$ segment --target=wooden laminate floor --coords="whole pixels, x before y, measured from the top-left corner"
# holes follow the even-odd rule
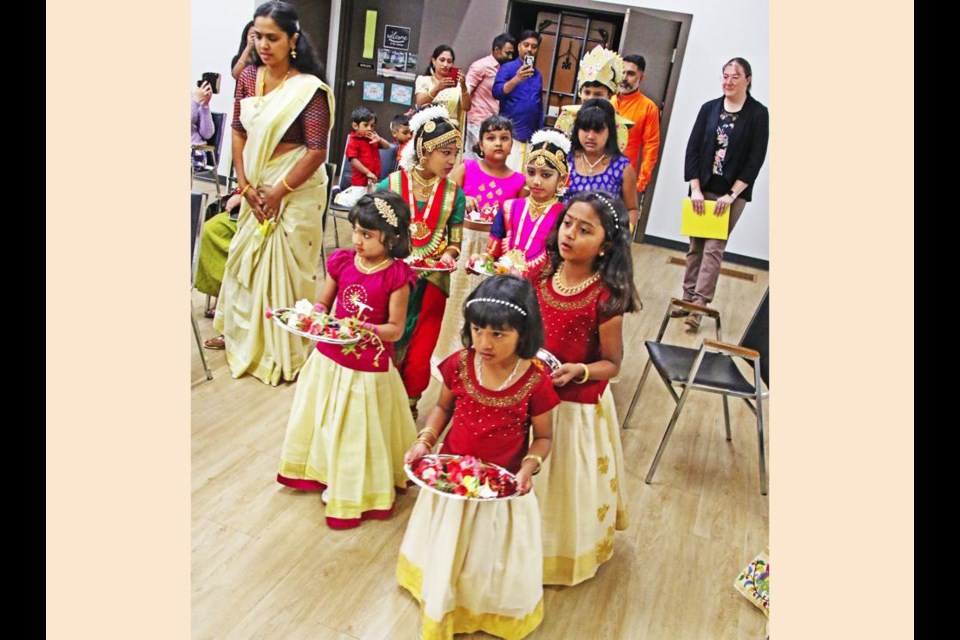
[[[272,388],[251,377],[231,379],[222,351],[205,351],[215,379],[206,381],[195,344],[191,338],[192,442],[191,594],[193,638],[204,639],[280,638],[285,640],[414,639],[418,632],[418,605],[395,581],[394,572],[400,542],[417,493],[399,498],[396,515],[388,521],[370,521],[351,531],[328,530],[318,495],[297,493],[275,483],[279,452],[294,391],[293,383]],[[631,527],[616,535],[614,555],[595,578],[573,588],[546,588],[544,621],[529,639],[763,639],[766,618],[732,587],[738,572],[768,544],[768,498],[759,494],[755,419],[743,402],[731,402],[732,443],[724,440],[720,397],[692,393],[651,486],[642,482],[674,405],[660,379],[651,374],[629,426],[621,435],[629,473],[625,485]],[[634,266],[645,310],[627,317],[624,332],[626,354],[621,381],[612,386],[619,414],[623,417],[647,357],[642,341],[654,338],[669,297],[679,295],[683,268],[669,262],[680,253],[647,245],[634,245]],[[754,278],[721,277],[714,303],[723,313],[725,339],[736,343],[768,283],[768,273],[728,264]],[[683,332],[681,321],[672,321],[665,341],[688,345],[713,335],[710,321],[705,320],[697,338]],[[204,338],[214,335],[210,320],[202,317],[205,295],[192,293],[193,310]],[[434,379],[420,406],[424,415],[437,397],[438,383]],[[764,403],[769,437],[773,437],[768,403]],[[470,634],[463,638],[486,638],[486,634]],[[347,240],[346,225],[341,225],[341,238]]]

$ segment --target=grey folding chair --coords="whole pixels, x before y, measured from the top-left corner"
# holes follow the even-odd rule
[[[336,178],[337,167],[334,163],[326,162],[324,164],[326,171],[328,183],[328,188],[327,201],[325,205],[321,222],[322,226],[322,234],[320,260],[322,270],[326,278],[326,253],[325,244],[328,216],[330,208],[333,204],[333,198],[336,192],[334,185]],[[334,227],[334,233],[336,236],[336,230]]]
[[[336,219],[348,221],[348,215],[350,208],[335,203],[334,199],[338,193],[350,187],[352,175],[352,167],[344,152],[342,159],[339,183],[330,190],[330,197],[327,214],[333,217],[333,227],[335,246],[339,249],[339,235],[337,232]]]
[[[203,221],[203,214],[208,194],[195,192],[191,192],[191,254],[192,258],[191,279],[191,300],[190,317],[196,342],[207,380],[212,380],[213,376],[206,360],[205,354],[200,335],[199,327],[193,311],[192,296],[193,285],[197,270],[199,259],[200,238],[202,233]]]
[[[656,454],[645,479],[646,484],[650,484],[690,392],[694,390],[720,394],[723,400],[725,435],[728,441],[732,440],[727,396],[743,399],[757,418],[760,493],[767,496],[768,484],[764,445],[765,438],[762,399],[769,397],[769,289],[764,294],[740,342],[736,345],[721,342],[719,311],[673,299],[668,306],[656,341],[646,341],[645,345],[650,356],[624,422],[625,426],[634,408],[651,365],[656,369],[676,403],[676,407],[669,421]],[[661,343],[672,309],[680,307],[713,314],[717,325],[717,340],[705,339],[698,349]],[[753,381],[746,379],[736,365],[735,357],[744,360],[753,368]],[[682,392],[678,397],[674,386],[682,387]]]
[[[221,192],[218,172],[220,156],[226,125],[226,114],[214,111],[211,115],[214,125],[214,134],[205,144],[191,144],[191,150],[203,152],[207,160],[203,170],[199,172],[191,170],[191,189],[193,185],[193,179],[200,176],[212,176],[218,200],[221,196]]]

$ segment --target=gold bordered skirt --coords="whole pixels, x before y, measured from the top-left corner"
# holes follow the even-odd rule
[[[544,562],[542,583],[552,585],[575,585],[594,576],[600,565],[612,557],[614,531],[627,529],[627,518],[623,488],[624,480],[624,464],[615,405],[611,391],[607,385],[597,405],[563,401],[554,411],[551,455],[544,461],[542,472],[535,479],[534,490],[540,503]]]

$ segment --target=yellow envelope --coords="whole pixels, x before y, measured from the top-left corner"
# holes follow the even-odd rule
[[[721,216],[714,215],[716,201],[704,201],[705,215],[698,215],[694,212],[691,198],[684,198],[682,206],[681,235],[692,237],[727,240],[729,231],[729,206]]]

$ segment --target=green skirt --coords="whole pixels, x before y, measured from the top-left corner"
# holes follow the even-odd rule
[[[221,212],[208,220],[203,226],[197,270],[194,284],[196,289],[211,296],[218,296],[223,277],[228,250],[232,239],[237,232],[237,222],[230,219],[228,212]]]

